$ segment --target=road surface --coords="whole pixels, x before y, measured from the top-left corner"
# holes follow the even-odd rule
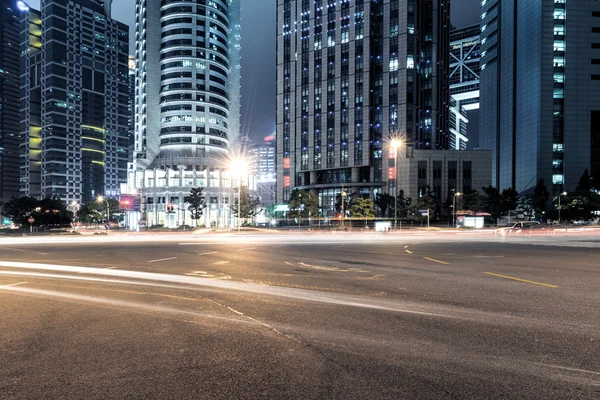
[[[347,235],[330,233],[306,235],[193,236],[184,234],[170,237],[62,239],[0,242],[0,398],[159,399],[600,399],[600,241],[598,237],[566,243],[558,239],[545,242],[516,238],[443,237],[423,235]]]

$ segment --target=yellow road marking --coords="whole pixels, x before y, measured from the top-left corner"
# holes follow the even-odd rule
[[[522,279],[515,277],[503,275],[498,274],[489,272],[483,272],[488,275],[489,275],[517,281],[531,284],[543,286],[553,288],[558,288],[558,286],[539,282]]]
[[[404,246],[405,249],[409,248],[408,247],[408,245]]]
[[[425,259],[435,262],[447,265],[448,264],[450,263],[439,260],[427,257],[422,257]]]
[[[409,250],[404,250],[408,253],[411,254],[413,253]]]

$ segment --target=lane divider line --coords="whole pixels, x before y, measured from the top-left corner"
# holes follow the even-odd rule
[[[406,252],[410,254],[411,254],[413,253],[409,250],[405,250],[405,252]]]
[[[425,259],[435,262],[442,264],[448,265],[450,263],[443,261],[427,257],[422,257]]]
[[[17,283],[9,284],[5,285],[1,285],[0,288],[5,287],[9,287],[21,285],[29,283],[27,282],[19,282]]]
[[[214,251],[216,252],[211,252],[197,254],[200,256],[207,255],[216,254],[219,252]]]
[[[484,272],[484,274],[511,280],[527,283],[537,285],[553,288],[558,288],[558,286],[556,285],[549,284],[533,281],[523,279],[515,277],[498,274],[490,272]]]
[[[148,263],[153,263],[165,261],[177,259],[177,257],[169,257],[171,258],[167,258],[152,260],[148,261]]]

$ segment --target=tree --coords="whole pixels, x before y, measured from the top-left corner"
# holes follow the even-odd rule
[[[587,169],[586,168],[580,179],[575,191],[564,196],[560,208],[563,217],[578,220],[584,219],[585,220],[592,218],[593,212],[600,210],[600,195],[594,191],[591,178]]]
[[[244,219],[248,219],[253,218],[263,210],[258,208],[260,202],[260,198],[250,196],[247,186],[241,186],[240,194],[240,198],[235,200],[235,202],[232,208],[232,212],[239,218]]]
[[[390,205],[390,213],[394,211],[394,207],[398,207],[397,214],[397,218],[406,218],[408,214],[408,210],[412,202],[412,199],[405,197],[403,189],[398,192],[397,200],[392,198],[392,202]]]
[[[480,211],[484,208],[484,204],[482,196],[480,196],[478,190],[470,190],[461,196],[463,210],[468,210],[476,213],[476,212]]]
[[[190,212],[191,220],[195,221],[195,225],[197,225],[197,221],[202,217],[203,211],[206,207],[205,195],[203,193],[204,188],[202,187],[190,188],[190,195],[184,197],[184,202],[188,204],[188,208],[187,208]]]
[[[394,197],[387,193],[378,193],[375,199],[374,204],[379,208],[381,212],[381,216],[384,217],[386,216],[386,211],[387,209],[393,207]]]
[[[28,197],[24,196],[26,197],[14,198],[5,202],[4,209],[4,213],[7,217],[11,219],[14,224],[21,225],[28,225],[28,218],[33,214],[35,210],[38,205],[38,200],[33,197]]]
[[[428,185],[427,187],[425,195],[419,198],[417,202],[407,207],[411,218],[422,222],[422,221],[428,217],[422,215],[420,211],[423,210],[428,210],[430,215],[433,209],[434,211],[436,207],[436,200],[431,191]]]
[[[534,189],[533,194],[531,197],[533,207],[536,212],[540,213],[546,209],[548,201],[550,195],[545,184],[543,179],[538,180]]]
[[[72,213],[68,211],[65,205],[60,199],[52,198],[46,198],[39,200],[33,197],[23,197],[12,199],[6,202],[4,208],[4,214],[10,218],[14,223],[24,226],[29,226],[28,218],[33,216],[34,220],[33,226],[60,226],[70,224],[72,219]]]
[[[534,217],[534,210],[533,201],[531,196],[523,196],[518,199],[517,204],[517,210],[523,211],[524,214],[530,221],[533,215]]]
[[[578,192],[582,192],[586,193],[591,191],[592,189],[592,182],[588,169],[585,169],[579,181],[575,191]]]
[[[356,218],[365,218],[365,226],[367,226],[367,220],[375,217],[374,208],[374,203],[372,199],[368,198],[363,198],[357,197],[353,202],[350,209],[351,217]]]
[[[106,203],[103,201],[99,201],[93,200],[81,207],[78,213],[79,220],[86,223],[100,223],[107,222],[107,216]],[[121,222],[124,218],[119,202],[115,199],[107,199],[109,206],[110,222],[117,223]]]
[[[336,196],[336,200],[335,207],[337,215],[342,213],[342,197],[344,197],[344,213],[348,213],[350,209],[353,200],[358,194],[355,192],[346,192],[346,196],[342,196],[340,192]]]
[[[501,217],[504,211],[503,206],[502,195],[498,189],[491,186],[482,188],[482,189],[485,194],[482,199],[482,204],[485,211],[489,212],[494,219],[496,220]]]
[[[290,195],[290,200],[288,204],[289,208],[289,214],[291,218],[305,219],[318,214],[318,197],[313,192],[294,189]]]
[[[512,188],[507,188],[502,191],[501,197],[502,207],[503,213],[508,213],[508,211],[517,209],[517,203],[518,195],[517,191]]]

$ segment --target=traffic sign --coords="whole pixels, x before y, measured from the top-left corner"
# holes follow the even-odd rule
[[[35,219],[32,217],[29,217],[28,221],[31,225],[32,224],[35,222]]]

